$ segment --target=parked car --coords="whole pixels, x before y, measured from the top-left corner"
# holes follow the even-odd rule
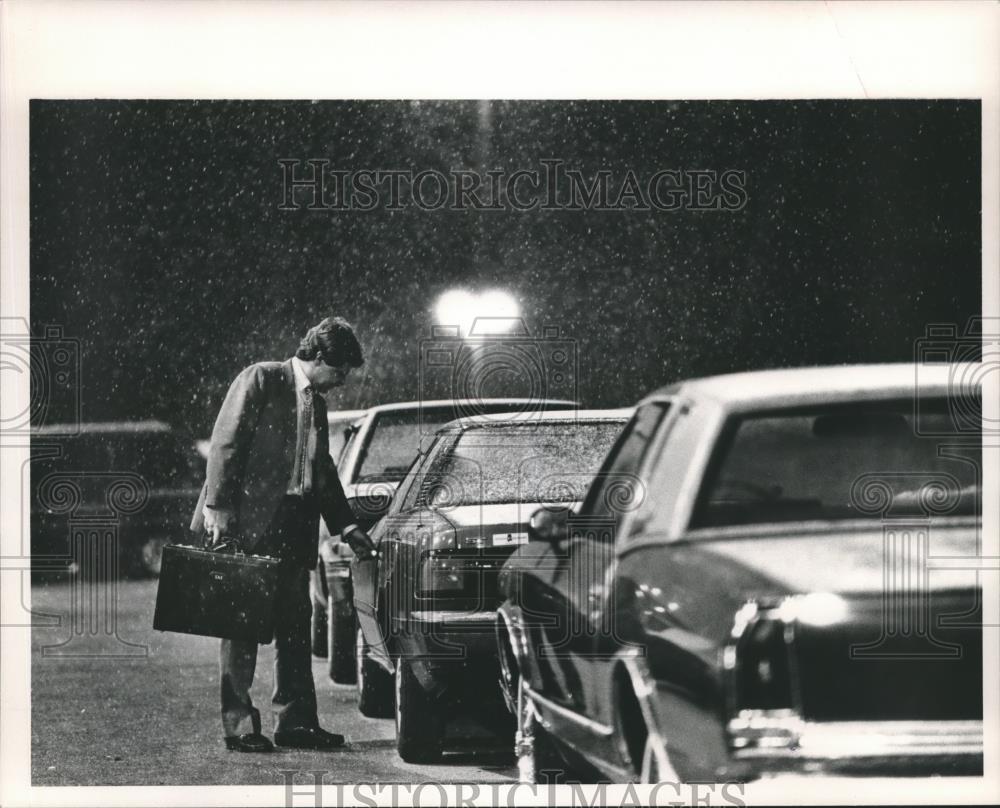
[[[577,513],[542,508],[531,517],[530,542],[509,559],[499,577],[503,599],[496,625],[505,699],[516,716],[519,768],[531,779],[544,782],[555,769],[567,778],[656,781],[741,780],[776,771],[951,774],[983,771],[982,595],[975,570],[981,493],[980,432],[955,428],[956,412],[980,429],[980,390],[951,393],[950,380],[976,375],[938,366],[880,365],[753,372],[682,382],[647,396],[603,465]]]
[[[192,439],[161,421],[151,421],[88,423],[77,425],[50,425],[32,430],[31,491],[31,547],[33,568],[77,571],[85,557],[102,558],[101,564],[115,564],[120,573],[158,576],[164,544],[185,539],[192,514],[197,502],[204,465]],[[114,558],[106,558],[108,547],[82,547],[88,540],[81,530],[88,525],[104,537],[113,537],[117,547]]]
[[[348,439],[340,457],[336,459],[340,479],[357,515],[359,526],[367,530],[387,511],[393,493],[416,455],[421,437],[432,436],[441,425],[464,415],[505,413],[530,418],[539,409],[565,409],[577,406],[570,401],[512,398],[471,400],[461,399],[395,403],[372,407],[355,420],[346,431]],[[312,576],[313,608],[313,652],[320,656],[327,655],[330,679],[339,683],[356,682],[356,623],[352,598],[351,564],[354,552],[337,536],[331,536],[322,521],[319,530],[319,562]]]
[[[499,672],[493,626],[498,599],[496,576],[505,559],[527,538],[526,522],[539,503],[576,504],[632,411],[628,410],[576,410],[568,412],[546,412],[525,423],[502,415],[457,420],[443,427],[415,462],[397,492],[387,516],[377,524],[371,536],[379,551],[376,559],[354,560],[354,599],[359,621],[359,707],[369,715],[395,705],[397,750],[406,762],[431,762],[442,755],[448,721],[460,717],[514,732],[496,684]]]

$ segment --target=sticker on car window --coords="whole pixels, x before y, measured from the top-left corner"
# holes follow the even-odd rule
[[[493,546],[528,543],[528,532],[517,532],[515,533],[494,533],[492,536],[492,542]]]

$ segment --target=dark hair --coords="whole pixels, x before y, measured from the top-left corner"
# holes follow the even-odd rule
[[[359,368],[363,363],[362,349],[351,325],[342,317],[328,317],[308,331],[301,341],[295,355],[302,360],[313,360],[321,352],[323,363],[332,366],[347,364]]]

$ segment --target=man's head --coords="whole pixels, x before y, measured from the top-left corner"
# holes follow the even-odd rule
[[[305,365],[311,384],[321,393],[342,385],[351,368],[360,367],[363,363],[362,350],[352,327],[347,321],[340,317],[328,317],[308,331],[300,342],[296,355]]]

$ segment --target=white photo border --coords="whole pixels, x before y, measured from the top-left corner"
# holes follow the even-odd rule
[[[176,0],[6,0],[0,7],[0,315],[28,319],[29,206],[29,99],[363,99],[654,99],[975,98],[982,102],[982,287],[985,317],[1000,317],[1000,6],[991,2],[753,2],[749,3],[453,2],[180,2]],[[265,805],[286,803],[284,787],[31,787],[29,628],[7,627],[0,638],[0,805]],[[981,778],[855,780],[825,785],[818,795],[814,779],[778,786],[763,781],[746,785],[747,803],[955,803],[1000,801],[999,689],[986,687],[986,774]],[[0,497],[4,546],[18,547],[22,503],[15,485],[27,448],[3,446]],[[984,555],[998,557],[998,498],[984,497]],[[2,572],[0,615],[22,610],[19,573]],[[1000,682],[1000,643],[996,629],[984,636],[985,682]],[[984,453],[984,490],[1000,491],[999,450]],[[21,412],[28,399],[27,381],[2,388],[3,406]],[[983,574],[985,615],[998,614],[998,575]],[[513,784],[499,801],[545,805],[546,801]],[[996,390],[984,391],[984,417],[996,418],[1000,407]],[[437,790],[429,790],[422,804],[435,804]],[[479,804],[489,804],[491,791],[484,787]],[[606,792],[625,797],[625,785]],[[387,791],[372,802],[390,804]],[[650,787],[633,787],[641,798]]]

